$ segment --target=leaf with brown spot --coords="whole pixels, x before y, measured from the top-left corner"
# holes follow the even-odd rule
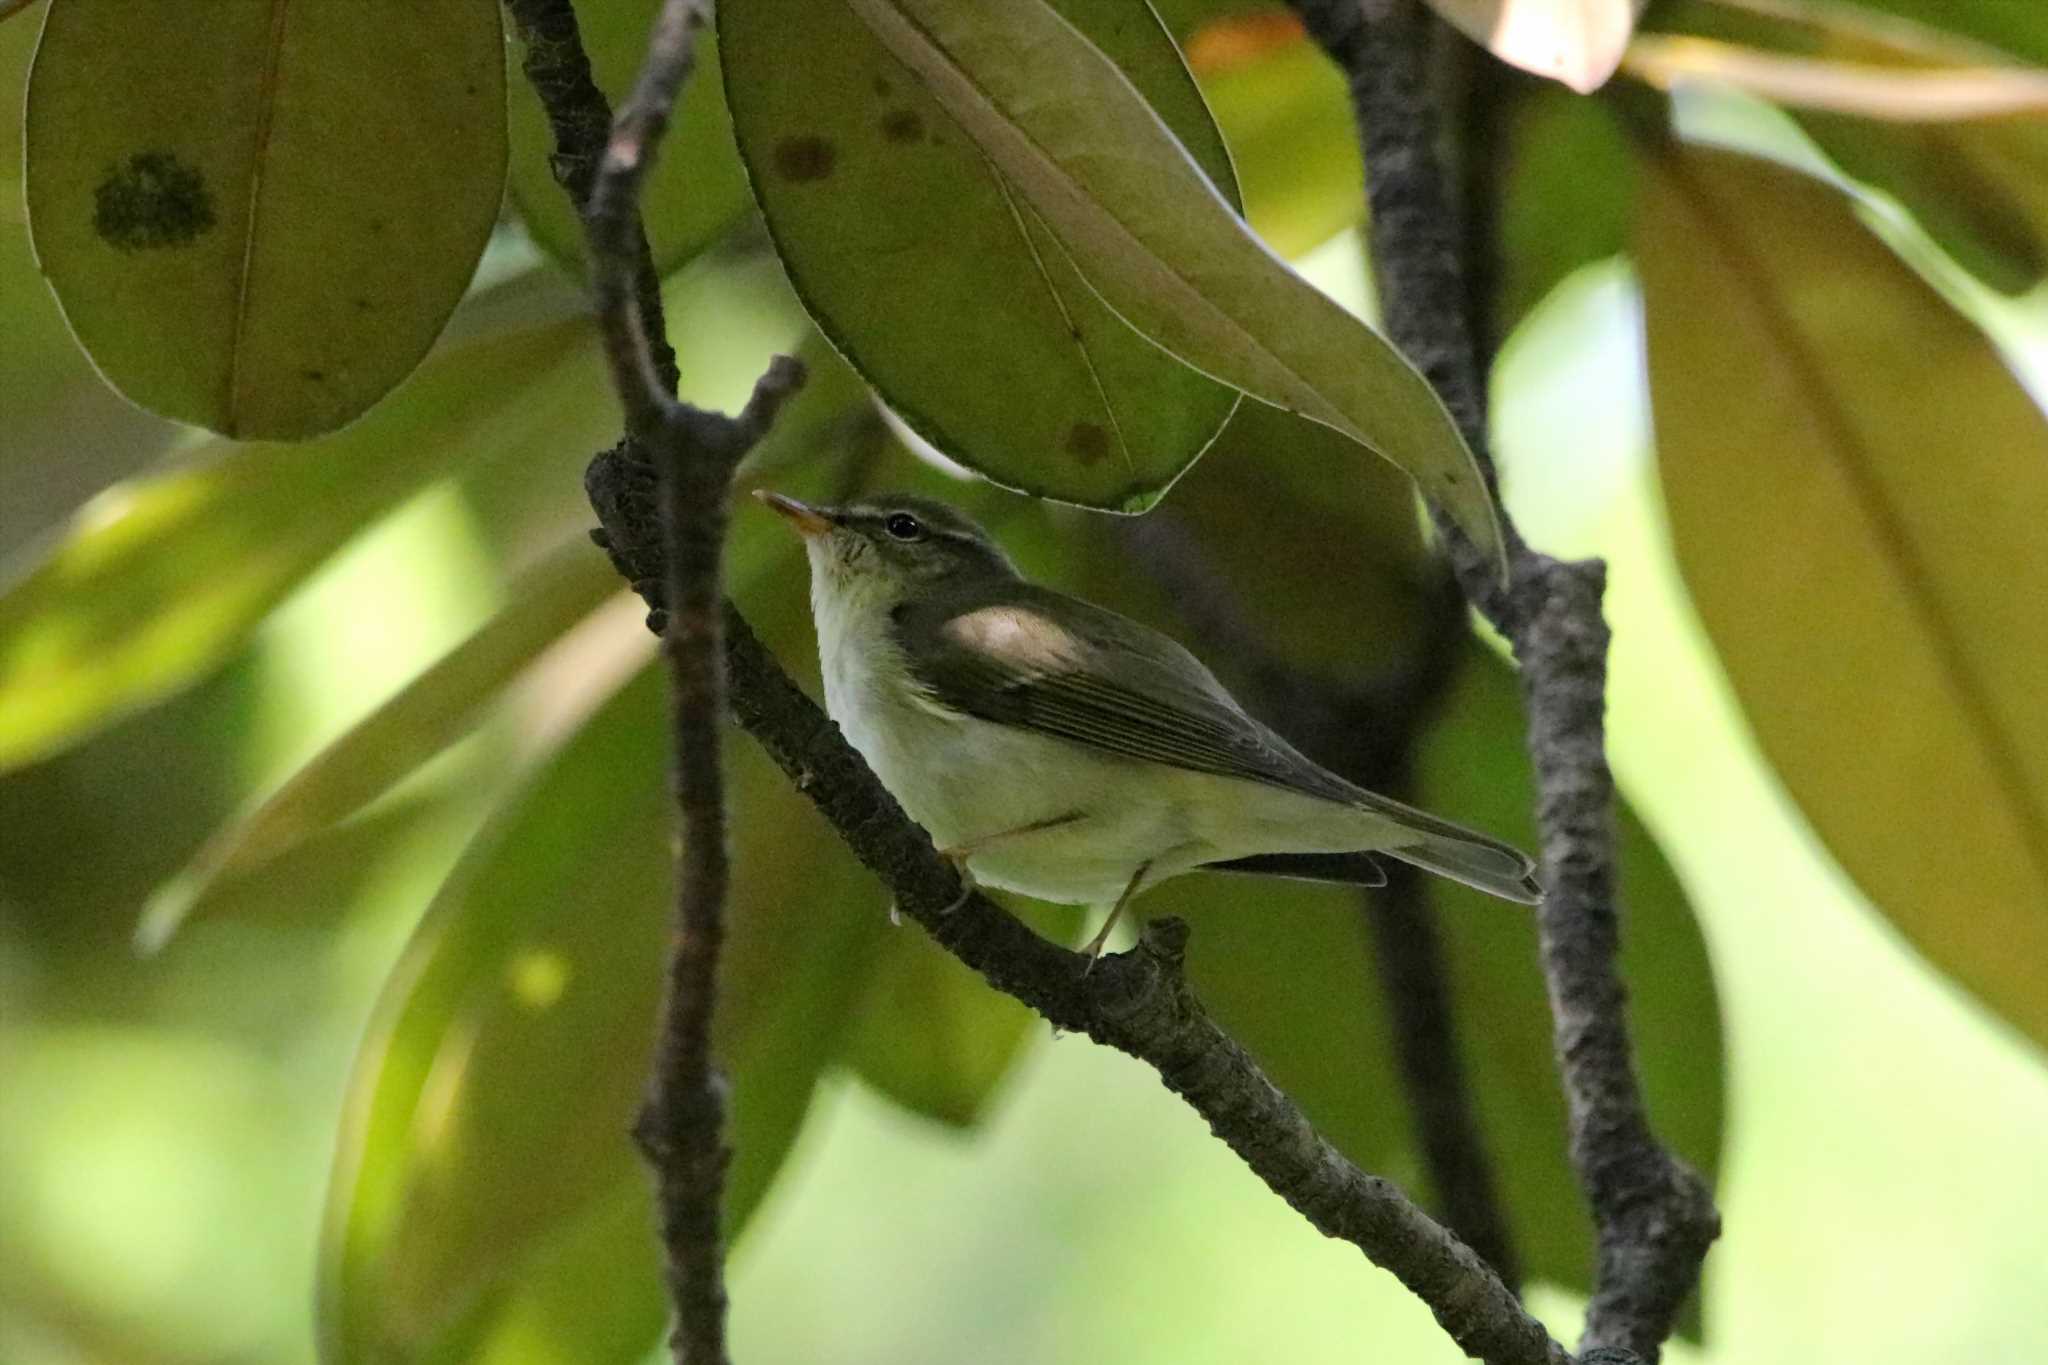
[[[216,0],[200,22],[177,22],[127,0],[70,0],[49,6],[29,85],[25,135],[29,221],[38,258],[77,337],[109,382],[142,407],[240,439],[298,439],[334,430],[357,417],[414,370],[462,297],[500,206],[504,167],[502,31],[494,0],[453,0],[392,8],[370,24],[351,0]]]
[[[1237,403],[1236,393],[1189,369],[1130,328],[1090,287],[1039,214],[990,164],[959,124],[838,0],[740,0],[717,10],[728,96],[740,148],[785,268],[812,316],[892,408],[933,445],[999,483],[1062,500],[1133,511],[1147,505],[1202,452]],[[1228,197],[1236,194],[1228,155],[1174,46],[1142,4],[1063,0],[1063,12],[1107,49]]]

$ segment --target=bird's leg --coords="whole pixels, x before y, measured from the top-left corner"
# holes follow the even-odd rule
[[[1154,861],[1149,859],[1139,865],[1095,936],[1082,950],[1088,961],[1084,974],[1092,969],[1099,958],[1110,933],[1128,904],[1135,896]]]
[[[975,837],[937,850],[939,854],[953,864],[963,883],[963,888],[958,898],[941,913],[949,914],[959,909],[973,892],[976,884],[968,866],[971,857],[998,843],[1068,825],[1086,818],[1086,812],[1078,809],[1009,829]]]

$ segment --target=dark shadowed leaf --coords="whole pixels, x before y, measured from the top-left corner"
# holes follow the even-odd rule
[[[1333,427],[1411,475],[1484,552],[1504,564],[1495,509],[1464,443],[1433,390],[1396,349],[1286,267],[1251,234],[1231,204],[1109,58],[1042,0],[845,0],[865,24],[932,94],[1051,230],[1091,287],[1133,327],[1190,364],[1257,399]],[[1106,9],[1151,12],[1132,0],[1100,0]]]
[[[996,990],[914,927],[906,926],[880,948],[841,1058],[870,1085],[904,1107],[952,1125],[966,1127],[978,1122],[994,1089],[1015,1060],[1035,1016],[1023,1005]]]
[[[1500,283],[1493,314],[1496,344],[1501,344],[1561,281],[1583,266],[1617,255],[1627,247],[1636,189],[1636,173],[1626,140],[1608,103],[1545,87],[1518,104],[1507,132],[1508,156],[1499,209]]]
[[[1186,914],[1195,926],[1189,969],[1203,1000],[1331,1139],[1359,1165],[1418,1190],[1427,1184],[1393,1059],[1387,1012],[1358,893],[1288,883],[1216,877],[1185,879],[1148,900],[1148,912]],[[1531,1275],[1584,1293],[1589,1288],[1591,1231],[1564,1147],[1565,1114],[1556,1074],[1533,918],[1526,910],[1439,880],[1430,881],[1432,905],[1445,943],[1462,1046],[1487,1148],[1494,1158],[1513,1236]],[[1640,1066],[1657,1130],[1710,1177],[1719,1160],[1722,1116],[1719,1021],[1711,970],[1687,901],[1655,845],[1625,810],[1621,818],[1626,926],[1623,970],[1631,992]],[[1532,847],[1531,796],[1513,676],[1475,643],[1461,680],[1422,747],[1419,799],[1428,808]]]
[[[1566,1125],[1533,917],[1526,910],[1437,879],[1431,886],[1452,965],[1461,1039],[1485,1130],[1494,1146],[1513,1228],[1531,1274],[1583,1291],[1589,1286],[1593,1232],[1562,1143]],[[1721,1157],[1724,1119],[1724,1056],[1716,987],[1704,940],[1683,889],[1655,841],[1623,802],[1617,812],[1623,922],[1621,972],[1627,986],[1636,1062],[1652,1125],[1673,1151],[1713,1181]],[[1533,787],[1523,745],[1523,720],[1514,677],[1496,658],[1477,649],[1422,750],[1418,796],[1426,806],[1535,849]]]
[[[733,145],[731,122],[724,103],[715,37],[707,28],[696,39],[694,72],[677,103],[673,124],[642,190],[641,207],[657,269],[664,274],[685,264],[733,226],[749,205],[744,173]],[[507,191],[534,240],[566,267],[580,274],[584,257],[583,229],[550,167],[553,141],[542,105],[519,68],[520,50],[517,44],[507,51],[510,151]],[[579,30],[599,86],[617,107],[633,86],[661,0],[611,0],[577,9]]]
[[[935,445],[1007,486],[1109,508],[1148,501],[1199,455],[1236,402],[1236,394],[1189,370],[1125,326],[1082,281],[1051,231],[996,172],[964,131],[839,1],[751,0],[719,9],[727,89],[738,141],[777,248],[808,310],[889,403]],[[1228,157],[1174,48],[1141,6],[1070,0],[1066,12],[1101,42],[1199,157],[1206,172],[1234,196]]]
[[[1920,950],[2038,1042],[2048,1042],[2048,650],[2038,607],[2048,596],[2041,527],[2048,524],[2048,423],[1984,336],[1868,233],[1836,191],[1765,163],[1717,153],[1665,149],[1647,155],[1642,272],[1659,469],[1679,568],[1763,751],[1841,866]]]
[[[568,400],[601,382],[599,360],[586,325],[557,323],[511,331],[443,349],[401,396],[349,430],[310,447],[291,449],[216,441],[186,454],[172,471],[105,489],[81,509],[60,541],[0,594],[0,770],[46,754],[122,713],[185,685],[224,658],[292,587],[364,526],[452,465],[481,458],[514,458],[538,438],[593,446],[611,417],[597,405]]]
[[[184,22],[130,0],[69,0],[49,7],[30,83],[26,127],[28,205],[36,251],[74,331],[109,382],[142,407],[241,439],[298,439],[339,428],[373,404],[417,366],[462,296],[500,206],[505,154],[502,34],[495,0],[454,0],[390,8],[370,23],[352,0],[239,0],[207,6],[204,22]]]
[[[1808,111],[1799,120],[1825,152],[1850,176],[1894,196],[1955,260],[1989,287],[2011,294],[2022,293],[2048,275],[2048,123],[2038,120],[1958,123],[1888,124]]]

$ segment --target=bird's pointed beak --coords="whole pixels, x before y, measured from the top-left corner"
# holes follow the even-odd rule
[[[826,515],[801,501],[766,489],[755,489],[754,497],[789,521],[798,534],[808,539],[830,532],[834,524]]]

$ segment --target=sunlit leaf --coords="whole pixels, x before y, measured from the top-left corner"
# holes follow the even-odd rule
[[[1955,261],[1994,289],[2021,293],[2048,273],[2048,119],[1957,117],[1973,105],[2039,102],[2048,90],[2048,73],[2016,63],[2015,55],[1938,28],[1846,4],[1816,4],[1789,9],[1757,0],[1738,7],[1683,1],[1658,8],[1657,21],[1678,37],[1644,36],[1672,58],[1693,54],[1705,61],[1668,60],[1667,83],[1693,73],[1787,103],[1800,125],[1845,174],[1893,196]],[[1843,94],[1862,97],[1860,107],[1846,108]]]
[[[1640,252],[1660,475],[1680,570],[1764,753],[1840,865],[1920,950],[2039,1042],[2048,1034],[2048,661],[2038,607],[2048,596],[2041,527],[2048,524],[2048,424],[1987,339],[1868,233],[1836,191],[1770,165],[1720,153],[1666,149],[1650,156]]]
[[[1056,238],[948,114],[838,1],[744,0],[718,7],[727,88],[740,148],[782,260],[811,314],[895,410],[937,446],[1003,484],[1066,500],[1113,508],[1147,502],[1199,455],[1238,399],[1229,390],[1187,369],[1128,328],[1079,277]],[[1072,0],[1066,12],[1108,48],[1217,181],[1234,196],[1228,156],[1175,49],[1141,6]]]
[[[1625,62],[1631,75],[1667,90],[1695,81],[1724,84],[1788,106],[1894,121],[1959,121],[2038,113],[2048,109],[2048,72],[2013,66],[1965,66],[1945,68],[1907,68],[1788,55],[1710,39],[1644,34],[1630,44]]]
[[[216,834],[181,877],[151,904],[138,934],[145,944],[160,944],[190,912],[204,904],[215,881],[247,878],[313,835],[350,817],[470,731],[514,676],[575,623],[622,586],[606,558],[581,535],[508,586],[506,606],[468,638],[317,754],[245,816]]]
[[[1647,0],[1428,0],[1439,15],[1507,63],[1560,82],[1582,94],[1602,86],[1613,73],[1628,42],[1636,17]]]
[[[1502,555],[1495,510],[1470,453],[1434,391],[1393,347],[1291,271],[1253,237],[1225,199],[1108,58],[1042,0],[846,0],[852,9],[941,104],[1050,226],[1091,286],[1133,326],[1191,364],[1258,399],[1329,425],[1403,469],[1493,558]],[[1129,8],[1133,0],[1103,0],[1107,9]]]
[[[158,413],[242,439],[296,439],[336,429],[361,414],[418,365],[465,290],[501,202],[504,156],[502,29],[495,0],[454,0],[393,8],[370,23],[351,0],[234,0],[208,5],[203,22],[130,0],[64,0],[49,7],[29,89],[26,124],[28,202],[36,252],[78,337],[105,376],[130,399]]]
[[[559,323],[511,331],[447,349],[428,364],[403,395],[351,429],[310,447],[290,449],[216,442],[190,453],[169,473],[107,488],[78,512],[60,542],[0,594],[0,770],[46,754],[123,712],[165,695],[219,662],[290,589],[352,535],[433,477],[465,459],[515,457],[533,444],[539,413],[549,413],[548,439],[594,444],[613,418],[595,405],[566,405],[562,397],[603,381],[588,327]]]
[[[657,269],[664,274],[678,268],[714,242],[739,219],[750,203],[723,97],[715,36],[707,30],[696,39],[694,71],[676,106],[673,123],[642,189],[641,206]],[[533,238],[554,258],[580,273],[584,256],[583,228],[551,170],[553,140],[543,107],[519,68],[517,45],[508,52],[510,158],[506,190]],[[597,83],[616,107],[626,97],[637,74],[661,0],[610,0],[577,9],[578,28]]]

